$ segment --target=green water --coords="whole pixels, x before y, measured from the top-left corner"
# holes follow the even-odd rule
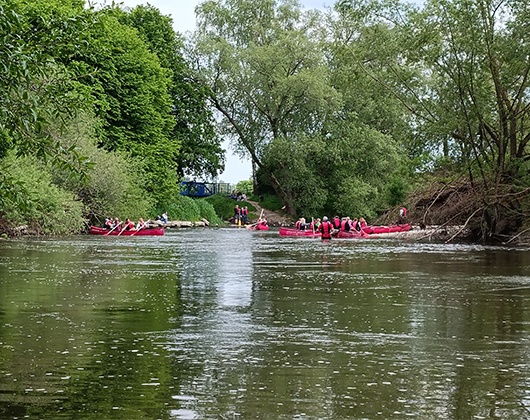
[[[255,233],[240,229],[169,231],[164,237],[81,237],[0,242],[0,418],[167,419],[400,419],[409,417],[435,419],[530,418],[530,250],[469,245],[419,244],[379,240],[334,240],[330,242],[304,238],[280,238],[277,232]]]

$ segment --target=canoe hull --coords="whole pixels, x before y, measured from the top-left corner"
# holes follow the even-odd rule
[[[257,226],[252,226],[248,227],[249,230],[258,231],[268,231],[270,229],[268,225],[262,226],[264,225],[255,225]]]
[[[117,235],[124,236],[160,236],[164,235],[164,228],[160,227],[161,228],[150,228],[142,229],[138,231],[134,230],[128,230],[124,231],[120,235],[120,231],[116,229],[108,234],[108,236],[119,236]],[[90,234],[95,235],[105,235],[110,230],[91,225],[90,230]]]
[[[301,230],[293,228],[289,228],[281,227],[279,232],[280,236],[301,237],[320,237],[322,233],[318,232],[314,232],[311,230]]]
[[[409,224],[400,224],[402,225],[379,226],[366,226],[361,230],[365,233],[370,235],[375,234],[402,232],[408,231],[412,229],[412,226]]]

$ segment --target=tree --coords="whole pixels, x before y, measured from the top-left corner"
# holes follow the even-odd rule
[[[219,113],[221,133],[234,141],[238,151],[249,156],[254,164],[263,171],[276,192],[288,207],[289,211],[293,212],[292,190],[277,179],[274,173],[266,168],[263,161],[264,148],[269,142],[282,138],[295,141],[301,134],[319,133],[322,128],[325,117],[336,110],[340,102],[338,95],[328,83],[327,70],[320,42],[318,15],[314,13],[303,14],[298,3],[291,1],[277,2],[273,0],[258,2],[247,0],[228,0],[220,2],[206,1],[197,8],[199,26],[195,35],[196,61],[200,66],[201,75],[211,90],[211,102]]]
[[[436,106],[431,114],[435,117],[425,120],[425,125],[433,133],[446,140],[451,149],[453,160],[466,169],[474,189],[475,212],[483,217],[482,231],[485,236],[502,230],[500,219],[511,219],[512,228],[522,224],[522,207],[528,199],[528,172],[530,129],[528,124],[530,109],[528,96],[530,63],[530,46],[525,37],[530,10],[528,3],[516,0],[510,2],[443,0],[428,2],[424,10],[412,16],[411,28],[415,33],[411,59],[423,61],[430,71],[431,98],[436,98]]]
[[[178,34],[173,31],[171,18],[161,14],[159,10],[150,5],[139,6],[123,14],[119,20],[137,29],[141,38],[146,42],[151,52],[155,53],[159,59],[162,66],[170,71],[172,83],[169,88],[169,92],[172,102],[172,114],[175,120],[175,125],[171,136],[181,144],[177,161],[179,177],[184,175],[214,177],[224,168],[224,151],[221,146],[220,138],[215,133],[212,113],[208,103],[209,92],[207,86],[200,83],[181,53],[184,47],[183,41]]]

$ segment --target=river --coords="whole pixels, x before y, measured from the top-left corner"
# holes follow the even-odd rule
[[[162,237],[111,237],[81,236],[59,239],[28,239],[0,242],[0,418],[167,419],[400,419],[410,417],[435,419],[530,418],[530,253],[528,249],[460,244],[423,244],[385,240],[322,240],[302,238],[280,238],[277,232],[250,232],[244,229],[196,229],[169,231]]]

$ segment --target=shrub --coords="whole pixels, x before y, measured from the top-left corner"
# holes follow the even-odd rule
[[[201,217],[209,221],[211,224],[216,225],[223,224],[222,220],[217,214],[213,206],[209,202],[204,199],[196,199],[195,202],[199,209]]]
[[[64,234],[81,232],[86,223],[83,214],[84,207],[74,194],[57,186],[52,183],[52,178],[49,168],[30,157],[17,158],[12,153],[2,161],[1,169],[7,176],[18,180],[17,185],[21,186],[17,194],[25,195],[22,199],[27,205],[21,206],[15,201],[5,201],[1,210],[6,219],[18,224],[26,224],[40,232],[47,234]]]
[[[86,216],[93,221],[101,222],[106,217],[118,217],[123,220],[128,217],[134,220],[154,213],[154,202],[146,193],[140,164],[134,159],[124,153],[108,152],[97,147],[95,139],[94,129],[97,125],[97,120],[85,115],[81,115],[75,121],[71,121],[66,130],[60,133],[55,133],[67,147],[75,146],[77,153],[87,158],[91,163],[87,178],[83,179],[74,176],[69,170],[58,167],[52,170],[54,182],[77,195],[85,204]]]
[[[232,199],[225,196],[221,194],[217,194],[203,199],[212,205],[217,215],[223,220],[227,220],[232,217],[233,217],[234,213],[235,201]]]

